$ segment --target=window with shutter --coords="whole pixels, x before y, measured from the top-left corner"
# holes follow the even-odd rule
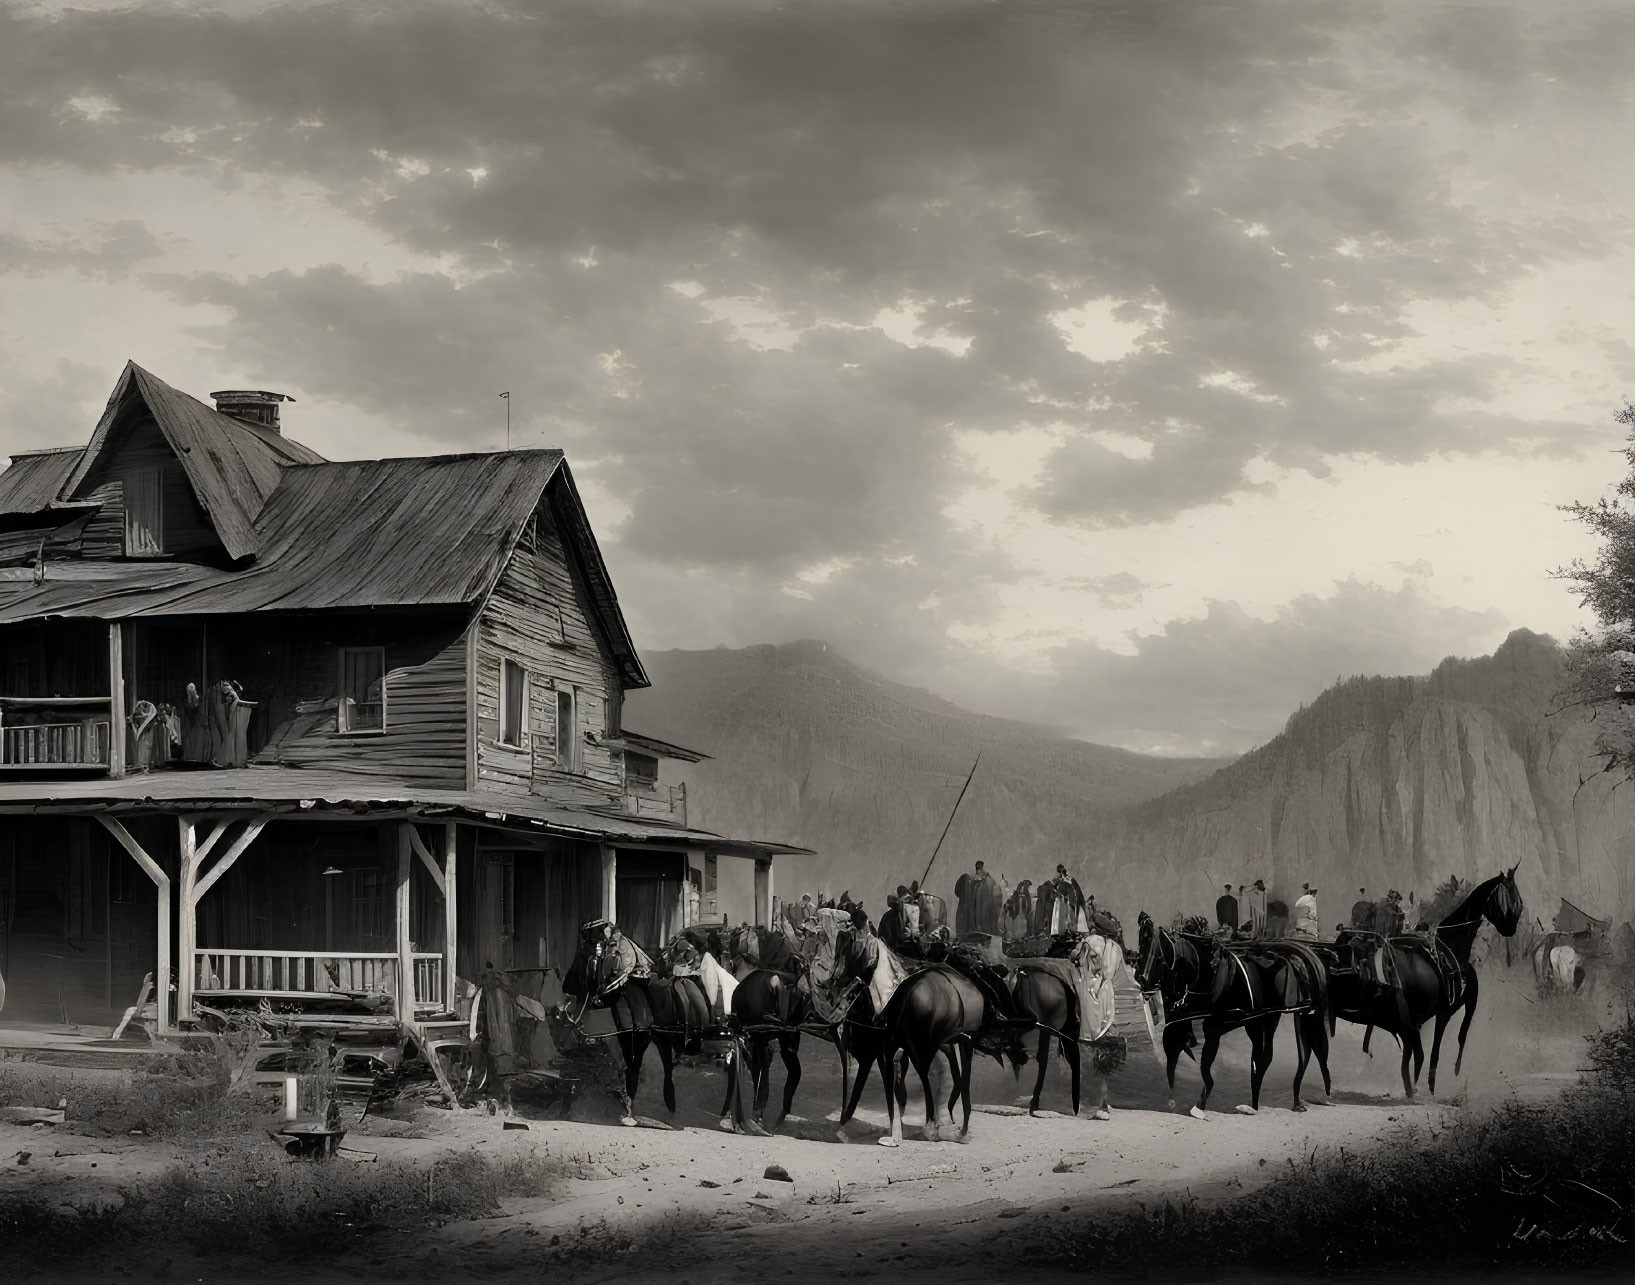
[[[527,674],[523,667],[508,659],[501,662],[500,723],[499,741],[507,745],[519,747],[525,745],[527,704]]]
[[[162,500],[163,469],[146,469],[127,474],[123,480],[123,494],[126,556],[146,556],[161,553],[163,546]]]
[[[339,648],[340,675],[337,714],[337,731],[352,733],[384,731],[386,726],[386,710],[384,648],[380,647]]]

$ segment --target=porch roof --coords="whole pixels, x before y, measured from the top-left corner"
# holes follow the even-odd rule
[[[117,779],[104,778],[40,781],[0,781],[0,814],[203,813],[225,810],[298,815],[415,815],[464,820],[600,842],[658,846],[686,845],[738,856],[810,855],[812,850],[786,843],[730,838],[710,832],[544,799],[481,791],[435,789],[362,774],[251,766],[246,768],[191,771],[159,771]]]

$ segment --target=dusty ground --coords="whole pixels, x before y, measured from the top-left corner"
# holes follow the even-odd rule
[[[1523,992],[1494,989],[1472,1035],[1465,1074],[1454,1080],[1451,1052],[1443,1064],[1442,1099],[1404,1104],[1388,1040],[1371,1062],[1360,1054],[1360,1032],[1342,1027],[1334,1049],[1335,1104],[1291,1112],[1292,1044],[1286,1033],[1256,1117],[1232,1111],[1247,1095],[1246,1043],[1237,1035],[1223,1049],[1211,1113],[1202,1121],[1184,1114],[1199,1086],[1195,1066],[1182,1063],[1176,1112],[1167,1111],[1162,1076],[1148,1052],[1140,1050],[1112,1080],[1113,1117],[1105,1122],[1086,1114],[1028,1118],[1015,1100],[1029,1086],[987,1062],[978,1070],[970,1135],[964,1141],[922,1142],[917,1085],[911,1087],[908,1139],[895,1151],[874,1145],[884,1126],[883,1098],[873,1083],[843,1145],[832,1121],[840,1091],[838,1064],[830,1047],[808,1042],[794,1118],[769,1139],[723,1133],[716,1122],[723,1073],[706,1058],[678,1071],[676,1129],[620,1127],[614,1102],[586,1099],[567,1121],[517,1116],[527,1129],[506,1128],[503,1114],[422,1110],[384,1116],[349,1137],[337,1164],[428,1163],[441,1154],[469,1148],[493,1155],[545,1154],[566,1161],[574,1176],[552,1197],[510,1201],[499,1216],[450,1225],[412,1237],[381,1237],[341,1262],[302,1265],[312,1279],[461,1280],[568,1270],[572,1280],[603,1281],[893,1277],[933,1270],[942,1282],[987,1280],[1024,1271],[1016,1256],[1045,1220],[1187,1195],[1217,1201],[1251,1189],[1318,1148],[1415,1145],[1497,1094],[1548,1094],[1580,1060],[1582,1011],[1539,1014]],[[92,1138],[65,1127],[0,1124],[0,1194],[47,1191],[78,1208],[117,1198],[120,1187],[152,1180],[187,1153],[183,1147],[128,1136]],[[289,1280],[289,1264],[200,1262],[181,1251],[168,1263],[104,1263],[74,1271],[73,1279]],[[656,1057],[650,1059],[637,1110],[662,1119]],[[1045,1107],[1067,1111],[1064,1067],[1051,1065]],[[638,1237],[634,1252],[595,1256],[619,1233]],[[792,1183],[762,1177],[772,1163],[787,1169]],[[1307,1080],[1307,1100],[1322,1096],[1315,1067]]]

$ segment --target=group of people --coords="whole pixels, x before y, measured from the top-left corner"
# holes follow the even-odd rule
[[[1322,922],[1318,902],[1319,888],[1305,881],[1291,913],[1282,902],[1268,899],[1264,881],[1257,879],[1250,885],[1224,884],[1215,906],[1215,930],[1257,937],[1280,937],[1286,934],[1314,938],[1320,935]],[[1358,888],[1358,899],[1351,908],[1350,922],[1335,925],[1335,932],[1351,931],[1391,936],[1403,933],[1406,918],[1403,895],[1393,888],[1381,899],[1369,899],[1366,888]]]

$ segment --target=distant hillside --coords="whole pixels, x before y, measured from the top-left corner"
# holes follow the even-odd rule
[[[897,685],[852,665],[821,643],[647,655],[653,690],[632,694],[626,716],[631,727],[717,756],[687,770],[696,824],[732,834],[786,839],[818,850],[783,891],[849,888],[877,906],[888,888],[920,874],[979,746],[983,762],[929,883],[940,893],[978,856],[1009,878],[1041,880],[1060,858],[1130,923],[1137,909],[1210,908],[1221,883],[1260,879],[1291,903],[1303,880],[1318,884],[1324,920],[1340,920],[1359,888],[1427,892],[1451,873],[1475,881],[1514,863],[1531,918],[1550,922],[1560,895],[1618,923],[1635,917],[1635,786],[1616,787],[1590,756],[1593,728],[1578,714],[1553,710],[1564,662],[1553,640],[1519,629],[1489,658],[1445,660],[1430,676],[1354,678],[1340,683],[1294,714],[1282,734],[1234,763],[1156,758],[1070,740],[1018,723],[974,715],[923,691]]]
[[[1120,905],[1157,901],[1152,888],[1174,889],[1174,902],[1195,907],[1211,904],[1220,884],[1264,878],[1274,894],[1292,903],[1303,881],[1317,884],[1325,923],[1342,919],[1360,886],[1376,895],[1391,886],[1424,894],[1450,874],[1477,881],[1513,864],[1532,919],[1550,923],[1561,895],[1618,924],[1635,915],[1635,786],[1618,787],[1591,756],[1593,727],[1575,711],[1559,711],[1553,698],[1563,684],[1563,654],[1551,639],[1519,629],[1489,658],[1447,660],[1424,678],[1354,678],[1338,684],[1292,716],[1283,733],[1212,777],[1130,808],[1096,846],[1091,865]]]
[[[1184,760],[1143,755],[1072,740],[1025,724],[973,714],[924,691],[893,683],[850,663],[820,641],[785,645],[643,654],[653,687],[629,695],[624,720],[632,729],[710,753],[714,759],[687,767],[691,822],[721,833],[788,840],[819,852],[799,865],[799,886],[782,892],[851,890],[876,905],[890,887],[921,875],[980,746],[983,760],[929,882],[947,893],[956,874],[980,857],[1013,879],[1046,877],[1058,859],[1075,861],[1090,850],[1104,814],[1202,778],[1224,760]]]

